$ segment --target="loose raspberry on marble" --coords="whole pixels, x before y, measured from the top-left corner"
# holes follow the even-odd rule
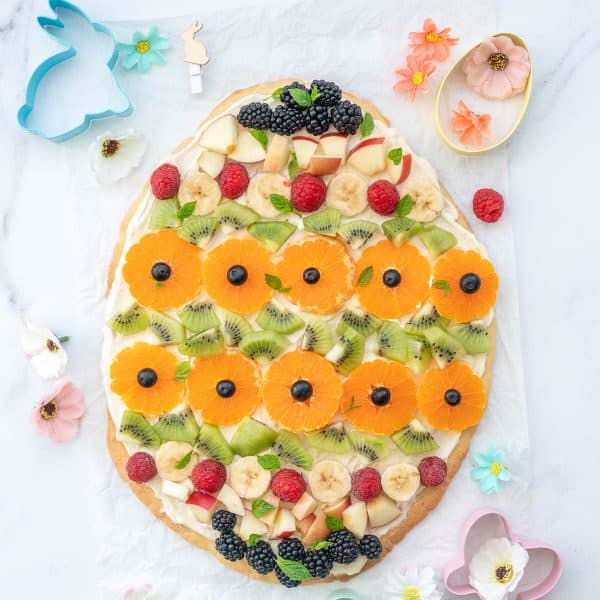
[[[274,476],[271,482],[271,489],[274,495],[287,502],[297,502],[306,489],[306,484],[301,474],[293,469],[282,469]]]
[[[180,183],[180,172],[176,166],[168,163],[164,163],[154,170],[150,180],[152,192],[157,199],[167,199],[175,197],[177,195]]]
[[[198,463],[194,468],[191,475],[192,482],[196,490],[214,494],[219,492],[225,483],[227,476],[226,468],[223,464],[211,459],[207,459]]]
[[[447,474],[447,465],[444,460],[435,456],[423,458],[418,467],[420,474],[422,484],[427,487],[435,487],[441,485],[446,480]]]
[[[222,194],[225,198],[232,199],[238,199],[246,190],[249,183],[249,176],[245,167],[238,163],[226,163],[217,179]]]
[[[131,480],[137,483],[146,483],[156,476],[157,472],[157,468],[153,456],[146,452],[136,452],[130,456],[127,462],[126,467],[127,474]]]
[[[473,197],[473,210],[475,215],[481,220],[488,223],[492,223],[498,221],[503,214],[504,206],[504,200],[502,195],[498,192],[489,188],[483,188],[476,191]]]
[[[386,180],[380,179],[369,185],[367,195],[368,203],[375,212],[382,215],[388,215],[393,213],[399,201],[399,194],[395,186],[390,182]]]
[[[382,489],[381,482],[381,477],[378,471],[371,467],[366,467],[357,471],[352,474],[352,491],[354,495],[358,500],[365,501],[374,498],[380,494]]]
[[[322,179],[309,173],[304,173],[297,176],[293,181],[291,187],[291,202],[295,209],[300,212],[314,212],[322,205],[325,199],[326,191],[326,186]]]

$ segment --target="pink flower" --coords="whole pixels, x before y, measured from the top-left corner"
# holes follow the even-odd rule
[[[411,32],[409,35],[410,44],[409,45],[415,55],[441,62],[445,61],[449,56],[451,49],[459,40],[459,38],[449,38],[450,28],[446,28],[439,30],[431,18],[427,18],[423,24],[423,31],[415,32]]]
[[[46,435],[52,440],[59,443],[69,441],[77,435],[81,418],[85,410],[83,394],[73,383],[67,380],[60,380],[52,391],[41,399],[31,416],[31,420],[40,435]]]
[[[428,89],[428,79],[434,72],[436,68],[432,63],[421,56],[412,54],[407,57],[406,67],[402,68],[396,69],[396,73],[402,77],[394,86],[394,90],[398,92],[406,92],[410,100],[414,101],[417,91],[421,90],[425,93]]]
[[[490,126],[491,118],[490,114],[479,115],[474,112],[461,100],[458,106],[458,111],[453,111],[453,115],[451,123],[453,131],[461,133],[459,139],[462,144],[474,146],[480,148],[483,144],[483,139],[492,137]]]
[[[463,70],[467,77],[467,83],[475,92],[488,99],[507,99],[521,92],[525,89],[530,72],[530,63],[527,51],[523,48],[516,45],[508,36],[498,36],[486,39],[467,56],[463,63]]]

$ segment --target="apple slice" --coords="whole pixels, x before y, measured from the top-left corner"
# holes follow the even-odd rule
[[[334,517],[338,519],[342,519],[343,511],[351,505],[351,500],[349,496],[337,503],[326,507],[325,506],[324,511],[326,515]]]
[[[353,503],[343,511],[342,519],[345,527],[355,535],[359,539],[365,536],[368,518],[366,504],[362,501]]]
[[[274,135],[267,149],[265,161],[263,167],[263,172],[275,173],[279,173],[288,162],[289,154],[289,145],[287,137],[279,135]]]
[[[189,505],[192,512],[197,520],[203,523],[210,523],[213,514],[218,503],[218,499],[212,495],[197,491],[191,493],[186,502]]]
[[[296,521],[291,511],[284,508],[280,508],[277,513],[273,526],[271,538],[281,539],[289,537],[296,532]]]
[[[306,492],[304,492],[294,506],[292,510],[292,513],[296,519],[296,520],[300,521],[309,515],[314,511],[317,506],[317,502],[311,495]]]
[[[391,181],[397,185],[404,182],[410,174],[412,166],[412,154],[405,154],[398,165],[388,158],[386,158],[386,170],[391,179]]]
[[[303,519],[297,522],[297,529],[303,538],[307,533],[314,522],[316,518],[314,513],[307,516]]]
[[[318,141],[314,138],[306,136],[292,136],[293,145],[299,169],[306,169],[309,167],[310,161],[318,146]]]
[[[378,527],[386,524],[398,517],[401,513],[401,512],[397,505],[390,499],[383,494],[368,501],[366,505],[369,521],[371,527]]]
[[[182,501],[186,501],[190,493],[189,487],[184,484],[180,483],[176,483],[166,479],[162,479],[162,492],[167,495]]]
[[[229,158],[238,162],[251,163],[259,162],[265,159],[266,154],[265,150],[259,141],[255,139],[249,130],[245,129],[238,134],[237,143],[234,151],[229,154]]]
[[[281,500],[276,496],[275,496],[270,489],[263,497],[263,501],[264,500],[275,508],[259,518],[264,522],[268,527],[272,529],[274,525],[275,520],[277,516],[278,508],[280,504]]]
[[[326,512],[318,511],[315,515],[315,519],[302,539],[305,546],[311,546],[315,541],[324,540],[329,536],[330,531],[326,525]]]
[[[222,170],[225,162],[225,155],[209,150],[203,150],[197,160],[197,164],[198,168],[214,178],[218,176]]]
[[[384,144],[385,138],[380,137],[376,138],[370,138],[362,141],[351,150],[347,158],[347,163],[355,168],[367,176],[372,176],[384,170],[385,166],[385,149]]]
[[[239,534],[242,539],[247,541],[249,539],[251,534],[266,535],[269,531],[269,527],[263,522],[250,513],[246,513],[241,520]]]
[[[349,138],[349,134],[344,134],[337,132],[329,132],[321,135],[320,140],[320,145],[325,155],[330,156],[342,158],[342,165],[346,159]]]
[[[199,143],[203,148],[224,154],[230,154],[235,150],[238,137],[238,130],[236,118],[232,115],[223,115],[210,124],[203,132],[200,136]]]
[[[321,155],[313,155],[310,160],[309,167],[311,174],[319,176],[335,173],[342,163],[342,159],[339,157],[333,157]]]
[[[229,511],[237,515],[243,516],[246,513],[241,499],[233,489],[229,485],[225,484],[219,492],[217,498],[227,509]]]

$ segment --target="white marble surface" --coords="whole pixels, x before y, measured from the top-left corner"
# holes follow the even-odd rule
[[[534,95],[523,125],[508,146],[510,184],[506,194],[516,240],[525,380],[528,400],[532,462],[532,520],[527,529],[560,549],[565,561],[565,576],[551,598],[573,600],[598,595],[597,508],[598,486],[597,451],[592,445],[600,412],[594,394],[600,383],[594,358],[594,336],[600,333],[594,311],[600,301],[600,281],[595,273],[600,262],[596,231],[599,212],[594,173],[600,129],[597,108],[600,89],[599,48],[600,9],[592,1],[563,4],[509,0],[497,4],[498,30],[519,32],[530,44],[535,67]],[[84,193],[73,199],[70,173],[61,146],[49,148],[17,128],[14,115],[22,99],[27,73],[52,48],[35,29],[34,17],[47,11],[42,0],[6,0],[0,5],[1,97],[0,121],[4,138],[0,151],[2,171],[0,262],[0,316],[6,341],[0,353],[2,436],[0,464],[3,481],[0,500],[0,598],[93,598],[97,595],[90,493],[86,483],[89,468],[85,436],[64,447],[39,443],[32,428],[23,425],[33,404],[48,386],[32,376],[17,344],[23,312],[32,313],[61,333],[75,333],[77,308],[78,275],[71,257],[82,222],[94,218],[97,208],[88,203]],[[80,5],[97,19],[147,19],[192,12],[198,5],[191,0],[129,2],[81,0]],[[88,357],[98,351],[78,335],[69,347],[71,376],[92,367]],[[36,177],[21,177],[24,163],[35,168]],[[142,182],[143,172],[133,175]]]

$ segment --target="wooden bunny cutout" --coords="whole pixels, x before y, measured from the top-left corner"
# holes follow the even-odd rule
[[[195,34],[202,30],[203,24],[195,20],[187,29],[182,32],[181,37],[184,43],[184,62],[197,65],[202,66],[208,63],[209,59],[205,46],[199,41],[195,39]]]

